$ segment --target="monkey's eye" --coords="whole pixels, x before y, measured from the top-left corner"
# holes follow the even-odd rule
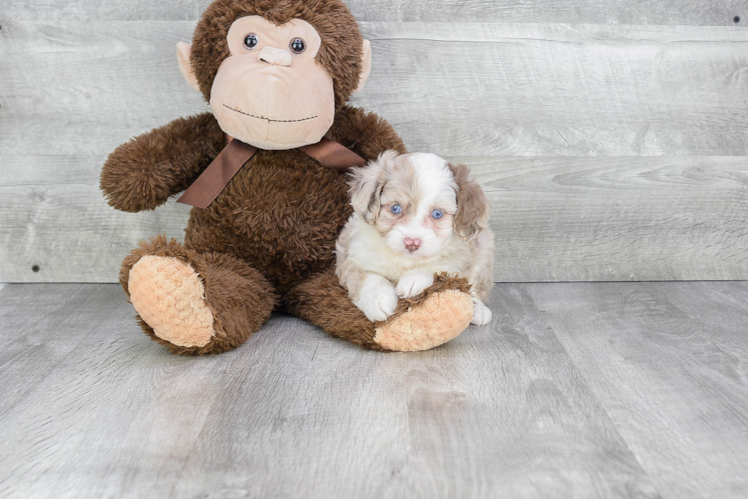
[[[292,52],[296,54],[300,54],[304,52],[306,48],[306,45],[303,39],[299,38],[293,38],[290,43],[289,46]]]
[[[398,204],[396,204],[391,206],[391,212],[396,215],[400,214],[402,211],[402,209],[400,205]]]
[[[442,218],[444,212],[438,209],[434,209],[431,214],[431,215],[434,219],[438,219]]]
[[[251,50],[255,48],[257,45],[259,41],[257,35],[253,33],[250,33],[245,37],[244,41],[244,45],[247,49]]]

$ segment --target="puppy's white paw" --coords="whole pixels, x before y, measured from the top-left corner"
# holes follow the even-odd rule
[[[398,303],[399,299],[394,287],[390,282],[381,276],[377,275],[370,275],[365,280],[360,291],[358,300],[355,304],[365,315],[371,321],[383,321],[390,317],[394,312]]]
[[[405,298],[416,296],[421,293],[427,288],[434,284],[434,278],[432,273],[418,272],[413,273],[405,273],[398,282],[396,290],[398,296]]]
[[[474,313],[472,318],[471,323],[475,325],[482,326],[487,324],[491,321],[492,317],[492,313],[490,309],[485,305],[479,302],[474,302]]]

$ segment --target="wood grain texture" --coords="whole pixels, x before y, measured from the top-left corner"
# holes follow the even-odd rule
[[[746,76],[748,31],[740,28],[461,24],[455,24],[446,31],[441,23],[364,23],[364,32],[371,38],[375,59],[368,87],[352,101],[389,119],[412,150],[429,150],[443,155],[580,156],[678,155],[717,156],[747,154],[748,117],[740,111],[748,106],[748,80]],[[193,22],[8,22],[0,32],[5,56],[0,62],[0,98],[2,102],[0,148],[4,155],[22,157],[37,149],[36,139],[44,136],[45,154],[104,156],[124,140],[180,116],[206,110],[198,95],[183,82],[175,61],[175,43],[190,38]]]
[[[174,357],[140,333],[132,320],[133,312],[117,286],[11,285],[2,293],[17,297],[13,303],[0,302],[3,344],[16,344],[17,354],[9,361],[0,360],[5,392],[32,369],[48,375],[24,384],[32,387],[8,406],[0,433],[5,450],[0,455],[0,492],[1,496],[116,497],[518,497],[657,497],[651,480],[628,449],[614,425],[589,392],[558,340],[546,329],[533,305],[498,290],[494,300],[500,320],[489,327],[472,329],[444,347],[418,354],[385,354],[362,350],[354,345],[325,336],[320,330],[289,316],[276,316],[241,349],[221,356],[198,358]],[[32,336],[45,348],[36,355],[23,339]],[[44,319],[28,324],[19,319],[38,315],[40,303]],[[86,325],[69,318],[90,317]],[[61,305],[55,295],[72,297]]]
[[[470,166],[492,202],[491,226],[496,236],[495,280],[501,282],[524,281],[629,281],[719,279],[748,279],[748,231],[744,222],[748,217],[748,164],[743,157],[677,158],[658,157],[596,158],[489,158],[455,157]]]
[[[77,185],[0,187],[0,210],[6,215],[0,219],[0,258],[5,259],[0,275],[5,282],[116,282],[121,262],[131,249],[136,247],[139,240],[164,233],[171,237],[183,238],[190,207],[171,202],[155,211],[136,214],[124,214],[107,206],[95,180],[87,184]]]
[[[346,0],[347,4],[359,21],[398,21],[538,23],[639,24],[670,25],[733,25],[735,15],[748,16],[748,3],[744,0],[713,0],[709,2],[694,0],[660,0],[656,2],[637,0],[618,2],[610,0],[352,0]],[[0,20],[4,17],[17,20],[71,20],[75,19],[126,20],[197,20],[211,0],[163,0],[156,2],[145,0],[120,0],[115,3],[102,0],[68,0],[62,3],[52,0],[5,0],[0,7]]]
[[[389,118],[412,150],[432,151],[472,165],[495,206],[492,226],[499,236],[495,279],[503,281],[721,279],[746,279],[744,226],[746,173],[741,155],[746,154],[748,89],[745,52],[748,31],[736,28],[669,26],[638,26],[453,24],[448,31],[439,23],[362,23],[373,44],[376,59],[368,87],[353,102]],[[188,208],[171,204],[154,212],[134,215],[118,213],[106,206],[97,188],[100,168],[107,154],[126,139],[177,117],[207,109],[200,97],[183,82],[174,58],[174,42],[189,39],[195,22],[113,21],[9,21],[0,28],[0,162],[0,281],[115,281],[120,261],[139,239],[162,233],[181,238]]]
[[[64,358],[74,351],[85,337],[92,334],[92,328],[100,321],[106,319],[112,310],[122,302],[122,295],[111,285],[76,285],[67,285],[64,290],[57,287],[20,287],[11,285],[3,290],[0,296],[0,328],[3,332],[3,348],[0,352],[0,417],[4,421],[11,411],[43,382]]]
[[[745,453],[748,446],[748,341],[744,327],[748,306],[748,282],[684,283],[510,284],[497,286],[492,295],[493,324],[471,329],[445,346],[422,353],[385,354],[362,350],[295,318],[277,315],[242,348],[220,356],[188,358],[171,355],[141,333],[133,321],[134,312],[117,285],[9,285],[0,292],[0,414],[0,497],[497,497],[742,497],[748,487]]]
[[[709,491],[708,497],[742,497],[748,489],[748,468],[745,451],[748,447],[748,353],[744,326],[747,309],[748,288],[745,283],[672,283],[668,284],[572,284],[549,287],[530,285],[524,288],[530,301],[544,313],[549,329],[554,331],[588,386],[595,394],[660,493],[665,497],[695,497]],[[740,298],[728,302],[725,296]]]
[[[503,282],[538,281],[748,279],[748,232],[744,222],[748,217],[747,193],[748,165],[742,157],[678,158],[640,157],[616,158],[581,158],[453,157],[449,159],[469,164],[493,205],[490,225],[496,235],[495,280]],[[50,185],[23,181],[24,170],[18,170],[18,185],[0,186],[0,235],[0,280],[12,282],[51,281],[115,282],[121,259],[142,239],[161,233],[181,239],[190,208],[172,201],[155,211],[136,214],[119,213],[106,205],[98,189],[97,177],[70,166],[72,184]],[[48,178],[54,178],[55,159],[51,159]],[[69,165],[80,165],[75,159]]]
[[[744,74],[748,31],[736,28],[603,26],[597,25],[507,25],[459,23],[446,30],[440,23],[373,23],[366,27],[379,63],[372,72],[374,84],[356,101],[386,117],[403,133],[407,145],[414,150],[431,150],[448,156],[457,154],[602,156],[653,155],[745,155],[747,151],[746,130],[748,123],[735,106],[748,106],[748,79]]]

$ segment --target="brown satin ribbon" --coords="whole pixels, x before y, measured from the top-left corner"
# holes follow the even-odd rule
[[[362,157],[344,146],[334,141],[323,138],[319,143],[300,147],[299,149],[316,160],[325,167],[332,168],[341,171],[345,171],[352,167],[363,167],[366,162]]]
[[[240,169],[253,157],[258,149],[254,147],[232,138],[228,144],[198,178],[183,194],[177,201],[178,202],[205,209],[214,201]],[[366,162],[362,157],[337,142],[327,139],[322,139],[319,143],[300,147],[301,150],[324,166],[342,172],[354,166],[363,167]]]
[[[207,208],[223,190],[244,164],[252,158],[257,151],[255,147],[237,140],[231,140],[228,144],[205,170],[177,201],[178,202],[201,208]]]

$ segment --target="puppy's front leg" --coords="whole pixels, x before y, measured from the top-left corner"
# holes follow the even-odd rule
[[[432,270],[420,269],[413,269],[406,272],[401,276],[396,288],[397,295],[404,298],[412,297],[420,294],[434,283],[434,275]]]
[[[358,294],[358,298],[353,299],[354,304],[362,311],[369,320],[374,321],[383,321],[390,317],[394,312],[397,306],[399,300],[394,287],[391,282],[382,276],[374,273],[367,273],[364,279]]]
[[[478,326],[482,326],[487,324],[491,321],[492,317],[492,313],[490,309],[481,301],[473,296],[473,300],[474,310],[473,317],[471,323]]]

